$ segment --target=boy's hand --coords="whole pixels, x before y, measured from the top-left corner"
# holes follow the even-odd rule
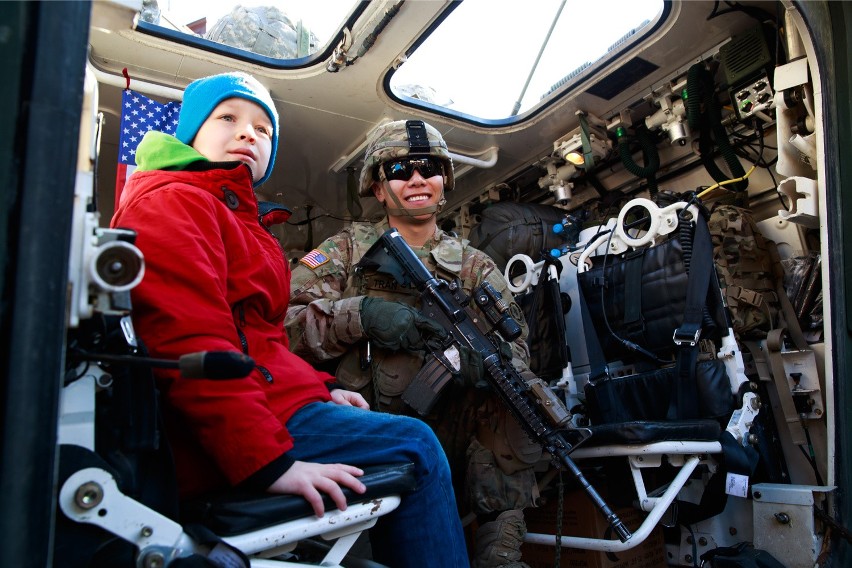
[[[335,389],[330,392],[332,402],[340,405],[353,406],[367,410],[370,408],[366,400],[358,393],[342,389]]]
[[[271,493],[281,493],[301,495],[310,503],[317,517],[322,517],[324,513],[324,505],[320,492],[328,494],[341,511],[345,510],[347,506],[346,500],[341,489],[341,485],[347,487],[359,494],[366,492],[366,487],[356,478],[363,475],[363,470],[353,466],[342,464],[322,464],[297,461],[266,490]]]

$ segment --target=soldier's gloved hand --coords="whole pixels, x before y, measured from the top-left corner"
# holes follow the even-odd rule
[[[458,346],[460,369],[456,376],[460,384],[472,386],[476,388],[489,388],[489,384],[486,377],[485,372],[482,355],[478,352],[463,345]],[[511,345],[505,341],[501,341],[499,345],[499,349],[501,356],[506,363],[512,362],[513,356]]]
[[[477,351],[462,345],[458,347],[460,368],[457,378],[459,383],[472,386],[476,388],[487,388],[488,384],[485,378],[485,372],[482,355]]]
[[[364,332],[373,344],[378,347],[394,351],[402,349],[409,351],[423,350],[427,347],[425,341],[431,337],[444,337],[447,333],[437,322],[420,314],[417,310],[403,303],[384,300],[379,298],[365,297],[362,301],[360,307],[361,321]]]

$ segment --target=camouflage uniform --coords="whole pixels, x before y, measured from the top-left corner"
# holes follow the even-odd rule
[[[363,394],[375,411],[414,414],[399,398],[425,360],[421,352],[392,352],[372,347],[370,363],[365,365],[367,344],[361,325],[359,306],[364,295],[402,302],[419,308],[419,297],[416,289],[399,286],[391,276],[354,270],[354,266],[387,228],[387,220],[376,224],[355,223],[324,242],[297,265],[292,274],[290,303],[285,323],[293,351],[316,365],[336,364],[336,376],[340,385]],[[534,505],[539,496],[532,466],[541,457],[541,449],[530,441],[495,396],[486,390],[453,384],[444,393],[431,415],[422,418],[436,431],[450,460],[457,492],[466,484],[466,499],[458,498],[459,503],[478,515],[493,514]],[[508,300],[512,296],[500,271],[487,255],[436,228],[434,237],[415,251],[430,271],[447,280],[459,278],[467,294],[486,280]],[[524,340],[528,332],[520,308],[513,300],[510,309],[523,328],[523,335],[511,345],[515,367],[527,374],[528,351]],[[479,562],[481,566],[510,565],[519,559],[520,553],[508,558],[492,551],[490,560]],[[513,530],[522,536],[523,518],[517,511],[509,520],[515,521]]]

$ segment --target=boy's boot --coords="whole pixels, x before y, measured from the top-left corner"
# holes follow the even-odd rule
[[[503,512],[493,521],[482,524],[476,531],[475,540],[475,548],[472,568],[489,568],[496,567],[519,568],[530,568],[527,564],[521,562],[521,552],[520,548],[526,533],[526,528],[522,510],[511,510]]]

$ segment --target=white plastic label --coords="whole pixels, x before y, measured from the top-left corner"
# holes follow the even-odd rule
[[[454,372],[459,372],[461,368],[460,353],[455,345],[451,345],[449,348],[444,351],[444,355],[447,359],[451,365]]]
[[[730,495],[739,497],[746,498],[748,493],[749,480],[748,476],[732,473],[728,473],[726,480],[726,493]]]

